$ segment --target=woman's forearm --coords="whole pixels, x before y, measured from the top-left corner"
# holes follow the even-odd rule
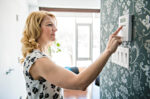
[[[93,82],[102,70],[110,56],[111,56],[111,52],[107,50],[105,51],[104,51],[100,57],[93,63],[87,68],[80,73],[77,77],[79,86],[83,88],[81,89],[84,90],[92,83],[90,82]]]
[[[116,31],[110,35],[109,40],[107,44],[106,49],[98,59],[86,69],[78,75],[77,74],[75,82],[77,82],[79,87],[82,87],[79,89],[85,90],[90,83],[93,82],[94,78],[95,80],[98,75],[102,70],[107,61],[113,52],[114,53],[117,49],[117,48],[122,42],[122,38],[119,36],[116,35],[120,32],[119,31],[124,27],[122,26],[118,28],[117,31]]]

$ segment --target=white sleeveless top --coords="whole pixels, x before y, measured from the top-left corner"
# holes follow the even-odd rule
[[[47,57],[48,59],[48,56],[43,53],[39,50],[34,50],[33,52],[26,56],[25,60],[23,64],[24,70],[23,68],[23,72],[25,79],[26,83],[27,97],[29,99],[63,99],[63,92],[61,88],[56,86],[53,84],[52,84],[44,79],[44,78],[39,79],[41,80],[34,80],[32,76],[30,75],[29,71],[34,62],[36,62],[36,60],[43,57]]]

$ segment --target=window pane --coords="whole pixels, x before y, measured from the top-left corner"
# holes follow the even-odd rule
[[[77,45],[78,50],[77,48],[78,51],[77,56],[78,54],[78,59],[84,59],[82,58],[87,59],[91,58],[90,57],[90,25],[77,25],[78,41],[77,40],[78,44],[78,47]]]

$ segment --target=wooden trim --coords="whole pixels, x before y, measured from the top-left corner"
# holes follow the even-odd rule
[[[75,97],[75,99],[77,99],[82,96],[83,97],[85,97],[86,99],[87,94],[88,94],[86,89],[86,91],[76,90],[64,89],[64,98]]]
[[[60,12],[76,12],[89,13],[100,13],[100,9],[88,9],[74,8],[55,8],[43,7],[39,7],[39,10],[49,11]]]

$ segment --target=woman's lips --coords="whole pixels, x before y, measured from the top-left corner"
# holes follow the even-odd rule
[[[53,36],[55,36],[55,34],[50,34]]]

